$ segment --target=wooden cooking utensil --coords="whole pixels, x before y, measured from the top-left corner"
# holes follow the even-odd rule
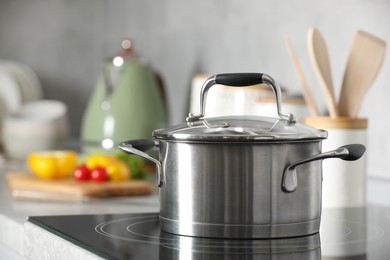
[[[379,72],[384,60],[386,49],[386,43],[382,40],[366,32],[359,30],[355,35],[349,55],[343,79],[338,109],[341,116],[356,118],[362,103],[364,96]]]
[[[294,49],[293,48],[290,38],[286,35],[285,40],[285,41],[290,58],[297,78],[300,83],[305,101],[308,106],[312,116],[319,116],[320,114],[310,89],[308,85],[301,66],[300,65],[296,54]]]
[[[309,53],[314,70],[319,80],[320,85],[323,91],[329,112],[331,117],[337,117],[338,115],[337,107],[335,99],[332,75],[330,65],[329,57],[327,47],[324,39],[322,35],[319,30],[315,28],[310,28],[307,34],[308,46]]]

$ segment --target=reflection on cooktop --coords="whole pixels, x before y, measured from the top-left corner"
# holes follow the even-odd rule
[[[153,215],[132,217],[109,221],[99,224],[95,229],[98,233],[114,239],[125,241],[141,242],[151,244],[159,245],[168,249],[175,250],[190,250],[196,252],[208,254],[256,254],[289,253],[307,251],[319,249],[320,245],[319,234],[310,236],[285,239],[261,240],[245,240],[223,239],[197,238],[175,235],[160,231],[158,213]]]
[[[197,238],[170,234],[160,231],[158,213],[136,214],[58,216],[30,217],[29,221],[46,229],[79,246],[107,259],[275,259],[383,259],[376,257],[388,256],[390,252],[388,247],[390,223],[390,215],[388,211],[384,214],[380,212],[370,211],[361,208],[329,209],[323,211],[321,229],[319,234],[303,237],[265,240],[267,239],[256,239],[248,240]],[[372,213],[377,214],[373,219]]]

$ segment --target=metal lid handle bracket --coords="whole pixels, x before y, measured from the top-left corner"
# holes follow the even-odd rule
[[[275,95],[278,116],[282,119],[292,123],[296,121],[292,114],[288,114],[286,115],[281,112],[281,91],[279,86],[269,75],[262,73],[227,73],[225,74],[220,74],[214,75],[208,78],[203,85],[201,90],[200,97],[200,113],[197,115],[193,115],[191,112],[187,118],[186,117],[187,124],[191,126],[194,122],[203,120],[205,114],[205,110],[207,94],[209,90],[213,85],[218,84],[229,86],[238,87],[243,87],[255,85],[260,84],[265,84],[271,87]],[[229,125],[218,125],[218,127],[226,127]],[[203,122],[208,125],[204,120]]]

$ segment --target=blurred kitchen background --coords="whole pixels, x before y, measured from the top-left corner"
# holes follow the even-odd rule
[[[353,37],[357,30],[362,29],[390,43],[390,0],[330,0],[326,1],[312,0],[190,0],[186,1],[172,0],[124,0],[109,1],[97,0],[36,0],[32,1],[18,0],[0,0],[0,59],[17,61],[26,64],[37,74],[42,86],[43,98],[63,101],[67,103],[72,137],[79,138],[83,113],[94,90],[104,60],[117,54],[122,40],[127,37],[132,39],[135,52],[141,57],[148,60],[153,69],[159,73],[164,82],[168,103],[169,125],[183,122],[189,110],[191,83],[195,73],[213,74],[227,72],[264,72],[272,76],[291,93],[300,93],[301,89],[289,58],[284,39],[287,34],[292,42],[309,83],[321,108],[326,107],[309,58],[306,39],[306,33],[310,27],[317,27],[322,33],[328,45],[335,90],[339,93],[343,75]],[[387,55],[379,74],[366,96],[358,116],[369,118],[368,135],[368,173],[375,181],[390,180],[387,161],[390,157],[390,140],[387,135],[390,124],[387,113],[390,109],[390,87],[390,56]]]

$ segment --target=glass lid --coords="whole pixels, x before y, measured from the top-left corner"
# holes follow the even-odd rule
[[[204,141],[211,142],[215,141],[236,142],[240,142],[244,141],[251,142],[255,141],[262,142],[266,141],[270,142],[287,141],[294,141],[324,139],[327,137],[327,132],[296,123],[294,116],[290,114],[283,114],[281,111],[281,97],[280,88],[272,78],[266,74],[262,73],[229,73],[227,74],[219,74],[209,77],[205,82],[202,87],[200,95],[200,113],[196,115],[190,114],[186,119],[186,123],[172,127],[173,128],[155,130],[153,136],[157,139],[188,141]],[[206,97],[209,89],[216,84],[237,87],[242,87],[259,84],[264,84],[269,86],[275,94],[276,106],[278,118],[255,116],[226,116],[205,118],[205,111]]]
[[[303,140],[324,139],[328,136],[326,131],[317,129],[285,119],[255,116],[227,116],[221,117],[204,118],[191,124],[182,124],[169,128],[155,130],[153,134],[155,138],[160,139],[188,141],[272,141]]]

